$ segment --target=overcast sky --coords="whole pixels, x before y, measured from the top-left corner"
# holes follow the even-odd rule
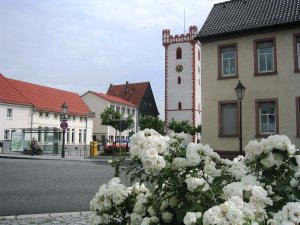
[[[121,84],[127,81],[131,83],[150,81],[158,109],[163,119],[164,113],[164,48],[161,42],[163,29],[171,29],[171,35],[186,33],[190,25],[196,25],[200,29],[214,4],[224,0],[0,0],[0,73],[7,77],[65,90],[82,94],[89,90],[105,93],[110,84]]]

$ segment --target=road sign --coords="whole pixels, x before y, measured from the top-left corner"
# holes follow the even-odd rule
[[[60,121],[62,122],[63,121],[67,121],[69,119],[66,117],[60,117]]]
[[[60,125],[61,128],[63,129],[67,129],[68,127],[68,123],[66,121],[62,121]]]

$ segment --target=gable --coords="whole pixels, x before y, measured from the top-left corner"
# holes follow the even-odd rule
[[[9,80],[5,78],[1,73],[0,75],[0,102],[7,103],[16,104],[27,105],[31,105],[31,102],[24,97],[9,81]]]

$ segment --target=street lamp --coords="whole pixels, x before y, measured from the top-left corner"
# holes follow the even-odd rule
[[[239,99],[239,103],[240,111],[239,109],[240,114],[239,116],[240,120],[240,124],[239,141],[239,154],[241,155],[243,154],[242,149],[242,101],[244,97],[245,89],[246,89],[244,85],[243,85],[240,80],[239,82],[235,88],[236,93],[237,97],[238,101]]]
[[[62,121],[60,126],[63,130],[63,135],[62,146],[62,150],[61,157],[64,158],[65,156],[65,129],[68,127],[66,115],[68,108],[67,103],[66,105],[65,101],[61,107],[62,115],[61,121]]]

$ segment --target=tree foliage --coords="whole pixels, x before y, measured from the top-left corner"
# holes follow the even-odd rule
[[[125,118],[123,113],[120,112],[109,107],[107,107],[101,114],[101,123],[102,125],[111,126],[115,128],[117,130],[122,131],[126,130],[131,127],[132,127],[133,123],[133,119],[131,115]]]
[[[187,133],[193,135],[198,134],[196,133],[201,133],[201,125],[199,125],[196,127],[192,126],[186,119],[186,121],[182,121],[178,122],[173,119],[172,120],[168,125],[168,128],[173,130],[176,133],[180,133],[182,132]]]
[[[164,133],[164,122],[158,117],[156,117],[148,115],[139,120],[139,125],[141,130],[145,130],[146,128],[151,129],[153,129],[159,133],[162,134]]]

